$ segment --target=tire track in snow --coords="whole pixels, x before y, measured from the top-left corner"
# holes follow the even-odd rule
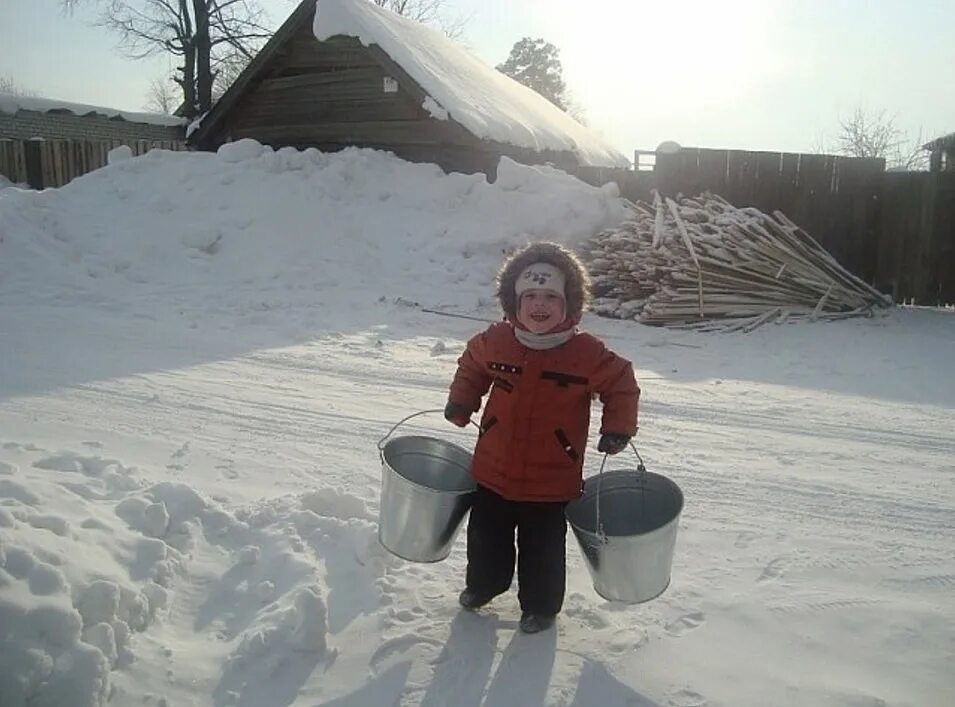
[[[836,420],[801,419],[797,417],[778,417],[766,414],[747,412],[726,408],[703,407],[684,402],[676,403],[653,401],[641,405],[641,411],[646,410],[648,416],[660,416],[677,420],[703,423],[707,426],[753,429],[789,435],[868,443],[873,445],[899,447],[926,452],[936,452],[955,457],[955,437],[951,435],[935,435],[908,430],[903,432],[879,427],[857,425]],[[934,416],[926,415],[924,422],[934,422]],[[937,420],[941,429],[942,420]]]

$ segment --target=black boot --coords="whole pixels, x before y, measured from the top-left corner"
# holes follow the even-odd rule
[[[546,615],[523,612],[520,621],[520,629],[523,633],[530,634],[537,633],[549,629],[554,625],[556,616],[552,615]]]
[[[491,601],[494,597],[494,595],[481,594],[473,590],[466,588],[459,594],[459,604],[466,609],[473,610],[482,607]]]

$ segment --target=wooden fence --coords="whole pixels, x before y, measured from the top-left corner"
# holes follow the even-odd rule
[[[861,159],[838,156],[700,149],[684,149],[672,154],[657,154],[653,171],[639,171],[581,168],[577,176],[594,185],[616,180],[625,198],[650,201],[653,188],[669,196],[692,196],[707,190],[719,194],[738,207],[753,206],[764,212],[782,211],[820,242],[843,266],[884,292],[892,293],[898,302],[909,301],[929,305],[955,302],[955,272],[952,261],[955,244],[955,175],[939,173],[886,173],[882,159]]]
[[[185,143],[180,141],[164,141],[84,140],[66,139],[60,140],[42,139],[20,140],[0,139],[0,173],[15,183],[23,183],[34,189],[63,186],[76,177],[106,165],[108,152],[119,145],[129,145],[134,155],[142,155],[152,149],[163,149],[179,151],[186,149]]]
[[[897,302],[909,301],[926,305],[955,304],[955,172],[906,172],[884,174],[878,237],[875,249],[877,256],[874,284],[881,290],[892,293]]]

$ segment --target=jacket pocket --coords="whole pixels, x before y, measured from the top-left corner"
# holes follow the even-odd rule
[[[557,440],[564,452],[571,460],[576,462],[579,457],[579,453],[573,446],[567,435],[563,429],[557,428],[554,433]]]
[[[506,379],[499,376],[494,378],[493,383],[496,389],[500,389],[504,392],[509,393],[513,392],[514,386],[511,382]]]
[[[487,420],[482,422],[479,436],[483,436],[485,434],[498,422],[498,418],[495,416],[490,416]]]

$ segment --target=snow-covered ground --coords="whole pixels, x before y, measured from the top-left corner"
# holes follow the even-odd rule
[[[503,163],[497,184],[359,149],[333,155],[270,150],[242,141],[213,155],[157,152],[111,165],[56,191],[0,190],[0,705],[305,706],[325,705],[876,706],[942,707],[955,703],[955,312],[903,308],[873,319],[764,327],[746,336],[681,333],[588,317],[584,325],[635,362],[643,391],[638,446],[649,468],[678,482],[686,496],[669,590],[653,603],[628,607],[596,596],[574,538],[569,534],[569,594],[555,632],[522,636],[514,591],[475,615],[456,606],[464,569],[463,535],[446,561],[428,566],[391,557],[376,541],[381,470],[376,445],[394,423],[412,412],[440,408],[463,342],[485,323],[433,314],[426,308],[494,320],[493,275],[505,247],[543,236],[570,244],[624,217],[613,187],[596,190],[558,172]],[[433,415],[413,419],[404,429],[469,444],[472,437]],[[592,451],[586,468],[595,474],[600,458]]]

